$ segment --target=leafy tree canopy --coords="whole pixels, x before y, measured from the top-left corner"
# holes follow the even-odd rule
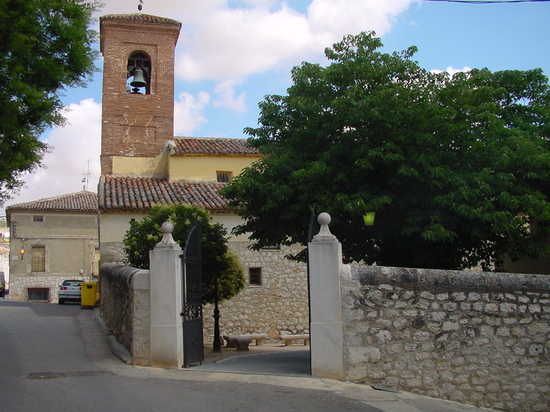
[[[260,104],[259,128],[245,128],[251,146],[258,148],[265,156],[238,176],[223,193],[245,221],[235,232],[249,233],[257,248],[277,243],[306,243],[310,213],[326,211],[332,215],[331,231],[342,241],[345,259],[384,265],[459,269],[481,265],[485,268],[498,266],[505,254],[515,259],[549,254],[550,192],[550,90],[547,77],[540,70],[491,72],[484,68],[454,75],[430,73],[412,59],[416,48],[390,54],[380,52],[382,41],[371,32],[347,37],[324,52],[331,63],[326,67],[306,62],[292,70],[293,83],[286,96],[270,95]],[[376,212],[374,226],[364,226],[361,216],[366,212]]]
[[[189,230],[197,221],[201,223],[201,250],[203,285],[203,303],[215,303],[215,282],[218,277],[218,291],[219,301],[231,298],[244,288],[245,283],[243,271],[237,257],[228,247],[227,231],[220,223],[212,223],[210,214],[204,209],[183,204],[174,204],[153,207],[147,216],[140,221],[132,221],[124,239],[124,248],[127,258],[127,263],[134,267],[145,269],[149,269],[149,252],[161,241],[163,234],[160,229],[163,223],[169,221],[174,225],[173,238],[184,249]]]
[[[94,71],[93,62],[97,53],[91,48],[97,34],[89,28],[93,11],[97,9],[98,4],[79,0],[5,0],[0,3],[0,98],[2,105],[0,118],[0,203],[8,199],[22,184],[21,179],[24,173],[33,171],[39,164],[48,146],[39,140],[40,134],[49,126],[63,125],[60,96],[64,88],[84,85]]]

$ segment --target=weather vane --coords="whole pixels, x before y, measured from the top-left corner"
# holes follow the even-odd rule
[[[142,11],[143,7],[143,0],[139,0],[138,10],[141,11]]]

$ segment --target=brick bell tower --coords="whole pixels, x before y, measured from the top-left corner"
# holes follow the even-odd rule
[[[181,23],[174,20],[139,13],[133,14],[107,15],[100,17],[100,49],[104,58],[103,75],[101,174],[117,174],[113,167],[113,157],[136,157],[149,158],[158,156],[162,151],[165,142],[173,139],[174,93],[174,60],[175,48],[181,27]]]

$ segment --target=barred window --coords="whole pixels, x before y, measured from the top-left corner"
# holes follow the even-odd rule
[[[28,301],[44,302],[48,302],[49,300],[49,289],[47,288],[28,288]]]
[[[261,286],[262,284],[262,268],[260,267],[256,267],[252,268],[249,268],[249,285],[254,286]]]

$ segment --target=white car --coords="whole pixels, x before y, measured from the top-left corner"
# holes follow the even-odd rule
[[[67,301],[72,301],[80,303],[81,301],[81,285],[83,282],[83,280],[65,280],[59,288],[58,299],[58,304],[63,304]]]

